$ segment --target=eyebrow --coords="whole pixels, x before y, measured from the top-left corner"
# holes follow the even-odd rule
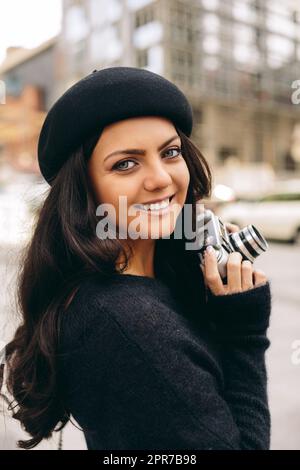
[[[107,156],[106,157],[104,160],[104,162],[109,158],[113,156],[118,154],[133,155],[133,154],[138,155],[145,155],[146,153],[146,151],[145,150],[137,149],[127,149],[123,150],[118,150],[113,152]],[[177,138],[180,138],[178,134],[176,134],[165,142],[160,146],[158,147],[158,151],[162,150],[165,147],[170,143]]]

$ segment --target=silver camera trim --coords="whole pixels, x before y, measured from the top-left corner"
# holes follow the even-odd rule
[[[236,251],[240,252],[244,260],[249,260],[252,264],[260,254],[268,249],[268,244],[256,227],[249,225],[237,232],[229,233],[221,219],[210,210],[206,209],[197,213],[197,242],[199,246],[198,253],[202,267],[203,265],[203,253],[206,246],[210,245],[214,248],[217,258],[218,270],[222,279],[226,278],[227,274],[227,264],[229,253]]]

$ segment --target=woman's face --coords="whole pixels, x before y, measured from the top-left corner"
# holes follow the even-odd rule
[[[181,148],[181,141],[172,122],[164,118],[148,116],[131,118],[114,123],[105,127],[100,137],[88,163],[88,172],[97,204],[111,204],[115,209],[117,230],[122,227],[128,238],[132,238],[128,233],[127,229],[133,221],[140,238],[159,238],[167,236],[174,231],[177,218],[185,202],[190,178],[188,168],[184,159],[180,152]],[[170,196],[174,196],[163,214],[159,212],[158,207],[151,206],[149,211],[144,205],[154,201],[164,199],[167,205]],[[119,214],[120,196],[127,196],[127,203],[125,213]],[[135,205],[142,205],[137,210]],[[137,218],[140,223],[136,226]],[[129,207],[132,212],[128,214]]]

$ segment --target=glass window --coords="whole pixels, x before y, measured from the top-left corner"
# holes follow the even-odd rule
[[[90,0],[89,5],[89,15],[92,26],[104,26],[108,19],[107,16],[107,10],[105,7],[105,0]]]
[[[127,0],[127,3],[129,8],[134,11],[144,7],[145,6],[154,2],[154,0]],[[108,0],[104,0],[106,1]]]
[[[219,31],[220,27],[220,20],[217,15],[213,14],[207,14],[203,15],[203,28],[206,33],[216,33]]]
[[[215,36],[211,35],[205,37],[202,44],[203,45],[203,49],[206,53],[211,54],[217,54],[220,50],[221,47],[219,39]]]
[[[202,3],[203,7],[209,10],[217,10],[220,5],[220,1],[218,0],[202,0]]]
[[[93,62],[98,61],[102,61],[107,60],[111,61],[115,60],[121,56],[123,47],[121,42],[119,38],[117,26],[109,25],[107,27],[99,29],[93,31],[90,37],[90,57]],[[102,46],[105,44],[105,47]]]
[[[122,5],[120,1],[121,0],[111,0],[108,2],[106,2],[107,8],[107,16],[109,20],[109,21],[114,22],[120,20],[122,15]]]
[[[294,37],[296,33],[295,23],[290,19],[274,14],[269,13],[266,18],[266,20],[267,28],[271,31],[275,32],[276,33],[280,33],[286,36]]]
[[[163,72],[163,48],[159,45],[157,45],[150,48],[149,47],[148,58],[148,69],[155,73],[162,74]]]
[[[153,21],[142,26],[135,30],[133,34],[133,43],[136,48],[142,49],[147,48],[156,44],[162,40],[163,35],[163,31],[162,24],[157,21]]]
[[[269,34],[267,37],[266,41],[270,57],[273,56],[280,58],[283,64],[288,58],[290,58],[294,52],[294,43],[290,39],[282,37],[283,36]]]
[[[5,79],[6,94],[9,95],[7,94],[14,96],[18,96],[21,94],[23,86],[21,81],[20,78],[20,77],[13,75],[8,75]]]
[[[268,10],[277,14],[284,16],[289,16],[291,11],[291,9],[288,4],[288,2],[280,0],[267,0],[266,2],[266,6]]]
[[[203,65],[205,69],[210,71],[214,71],[220,68],[220,60],[216,57],[210,56],[212,57],[206,56],[208,57],[204,57],[203,61]]]
[[[260,59],[260,57],[259,53],[255,47],[251,45],[244,44],[240,44],[236,43],[234,47],[234,57],[237,62],[246,63],[253,66],[257,65]]]
[[[67,10],[65,17],[65,32],[66,40],[70,42],[74,42],[79,41],[83,39],[87,36],[89,29],[84,9],[80,6],[75,5]]]
[[[241,24],[238,23],[233,25],[233,32],[235,39],[236,42],[250,44],[248,43],[253,43],[255,39],[255,36],[254,29],[248,26]]]
[[[233,9],[232,11],[234,18],[238,19],[243,21],[252,23],[256,21],[256,12],[252,7],[252,3],[248,0],[234,0],[233,5]]]
[[[147,7],[137,11],[135,15],[135,27],[137,28],[146,24],[154,21],[155,17],[154,7],[151,5]]]

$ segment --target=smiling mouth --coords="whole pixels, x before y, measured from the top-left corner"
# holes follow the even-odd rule
[[[175,195],[174,193],[170,198],[169,197],[168,204],[166,201],[162,203],[156,203],[159,205],[157,206],[161,205],[161,207],[150,207],[151,205],[150,204],[146,205],[140,204],[135,205],[136,208],[144,212],[147,212],[151,214],[163,214],[168,212],[172,201]],[[152,206],[155,206],[155,202],[154,204]]]

